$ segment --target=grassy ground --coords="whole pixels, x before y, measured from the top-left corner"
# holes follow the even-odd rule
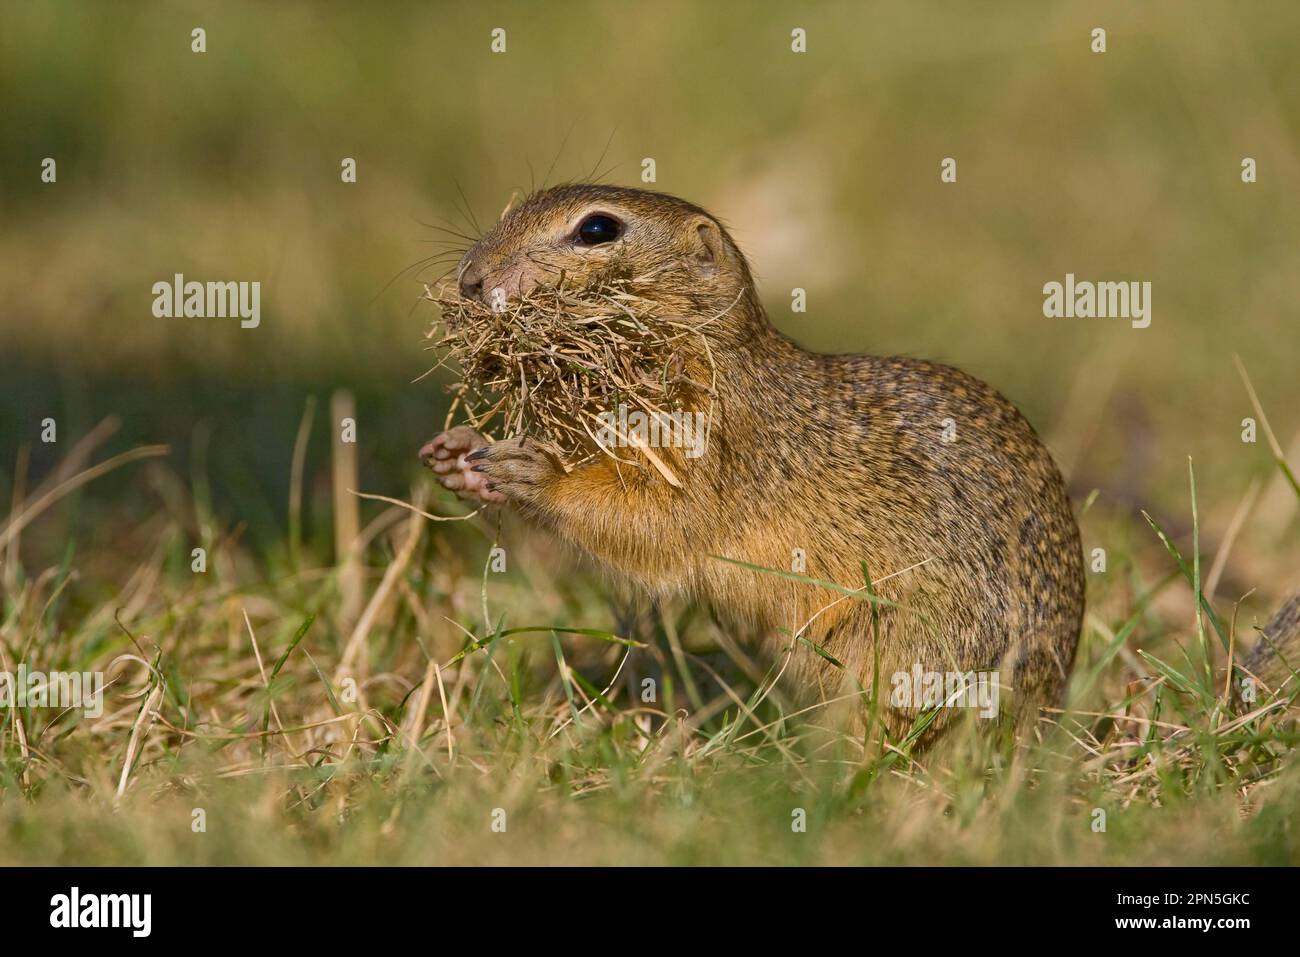
[[[1292,0],[1193,2],[800,4],[798,21],[777,4],[532,2],[341,4],[0,2],[0,668],[106,670],[114,680],[103,716],[0,707],[0,863],[113,862],[1296,862],[1294,724],[1275,707],[1249,717],[1222,695],[1227,654],[1209,617],[1196,617],[1198,583],[1221,626],[1242,646],[1299,581],[1298,502],[1268,441],[1241,442],[1242,418],[1260,418],[1231,358],[1240,355],[1292,463],[1300,456],[1295,339],[1300,9]],[[636,186],[644,157],[657,160],[657,186],[720,214],[751,259],[774,323],[809,348],[920,355],[954,363],[991,382],[1023,408],[1062,466],[1081,517],[1086,555],[1104,547],[1107,570],[1092,572],[1070,716],[1045,716],[1038,741],[1017,748],[956,732],[944,751],[917,755],[836,732],[820,709],[790,719],[773,695],[750,709],[769,665],[700,608],[628,616],[594,569],[564,563],[546,543],[483,518],[432,523],[348,489],[402,498],[444,516],[464,512],[420,474],[414,453],[443,423],[445,383],[426,378],[420,282],[443,269],[440,227],[491,220],[518,186],[586,175],[604,155],[611,182]],[[151,284],[180,272],[193,279],[263,282],[259,329],[151,316]],[[1044,319],[1041,287],[1065,276],[1153,282],[1153,325]],[[336,443],[334,396],[352,395],[359,430],[353,456]],[[1188,564],[1188,576],[1139,510],[1146,509]],[[940,183],[939,161],[958,158],[958,183]],[[509,52],[489,52],[494,27],[509,30]],[[791,288],[807,289],[808,313],[790,312]],[[790,52],[793,26],[807,29],[808,53]],[[1088,48],[1096,26],[1109,30],[1106,55]],[[1244,156],[1258,160],[1258,183],[1240,181]],[[497,539],[507,549],[504,573],[488,564]],[[43,158],[58,159],[57,183],[40,180]],[[190,52],[194,27],[207,29],[207,53]],[[357,182],[340,181],[342,158],[357,159]],[[657,679],[657,700],[639,700],[643,677]],[[58,442],[40,441],[45,418],[57,420]],[[206,572],[191,571],[193,548],[206,549]]]
[[[330,565],[288,541],[282,556],[253,553],[205,511],[202,498],[155,458],[108,463],[138,472],[168,507],[121,534],[140,559],[115,592],[97,600],[93,559],[71,542],[60,564],[29,571],[16,562],[23,528],[92,473],[70,465],[17,503],[6,524],[3,639],[8,669],[107,670],[111,683],[102,717],[35,707],[7,708],[0,726],[0,863],[1293,863],[1300,860],[1300,768],[1290,751],[1298,740],[1289,688],[1245,706],[1227,696],[1220,628],[1237,654],[1255,639],[1238,601],[1208,598],[1219,587],[1236,531],[1216,544],[1225,562],[1200,561],[1200,504],[1183,543],[1085,506],[1089,533],[1133,537],[1132,552],[1108,555],[1108,571],[1093,575],[1090,609],[1066,713],[1043,714],[1036,740],[1013,743],[962,725],[940,747],[919,754],[875,728],[853,738],[825,720],[823,707],[790,714],[763,691],[769,675],[702,610],[682,607],[616,616],[591,578],[557,566],[546,543],[479,517],[436,523],[397,504],[376,509],[351,552]],[[418,485],[412,503],[450,516],[463,510]],[[207,549],[207,570],[193,572],[190,544]],[[658,683],[652,702],[638,694],[647,675]],[[495,570],[491,547],[504,545],[505,570]],[[76,450],[88,458],[107,427]],[[355,512],[360,499],[344,495],[337,507]],[[615,619],[630,622],[629,637],[614,633]]]

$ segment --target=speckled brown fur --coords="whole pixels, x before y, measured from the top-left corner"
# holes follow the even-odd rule
[[[683,486],[675,490],[652,469],[623,467],[603,458],[566,474],[527,443],[514,440],[487,446],[466,464],[464,443],[425,450],[450,487],[465,490],[456,468],[477,469],[518,511],[656,595],[685,594],[705,600],[746,627],[766,632],[775,652],[790,646],[789,632],[798,631],[845,664],[848,675],[870,689],[877,651],[883,692],[896,671],[1002,670],[1003,697],[1021,717],[1058,700],[1076,652],[1085,588],[1078,530],[1060,474],[1034,430],[1013,405],[988,385],[950,366],[911,358],[816,354],[802,349],[769,324],[744,257],[719,222],[699,207],[658,193],[577,184],[534,194],[502,218],[466,255],[460,276],[465,295],[485,296],[498,287],[510,296],[564,274],[572,282],[621,262],[665,265],[659,302],[672,314],[718,318],[704,327],[709,348],[695,348],[687,371],[699,381],[717,380],[709,448],[698,460],[662,451]],[[788,571],[796,548],[806,552],[808,576],[859,589],[865,561],[880,597],[908,609],[882,608],[875,652],[869,604],[831,591],[737,567],[714,555]],[[807,648],[798,647],[782,680],[783,687],[814,697],[833,697],[852,687],[845,674]],[[627,225],[615,248],[573,246],[574,225],[591,212],[611,213]],[[900,734],[916,712],[883,707],[888,726]]]

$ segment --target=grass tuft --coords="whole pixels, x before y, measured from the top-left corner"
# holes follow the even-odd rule
[[[541,286],[497,309],[461,296],[450,283],[425,292],[442,310],[429,335],[434,347],[459,367],[460,381],[451,387],[454,395],[451,416],[462,410],[471,426],[485,433],[496,425],[504,436],[530,435],[550,444],[566,464],[573,465],[599,454],[613,455],[608,442],[598,441],[602,415],[623,406],[654,418],[708,404],[714,385],[691,378],[687,354],[706,354],[700,321],[665,315],[661,306],[642,294],[653,288],[654,273],[627,277],[612,275],[583,287],[567,286],[563,275],[555,285]]]

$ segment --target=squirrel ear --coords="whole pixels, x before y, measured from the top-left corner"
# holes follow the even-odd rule
[[[705,217],[697,217],[691,223],[693,250],[697,265],[705,272],[711,274],[716,272],[726,260],[727,254],[721,231],[717,224]]]

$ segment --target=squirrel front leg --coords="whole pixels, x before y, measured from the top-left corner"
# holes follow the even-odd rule
[[[422,459],[439,475],[443,485],[466,497],[492,503],[509,502],[528,518],[548,528],[585,551],[636,576],[655,581],[677,578],[688,559],[699,554],[700,544],[688,541],[690,531],[677,516],[680,494],[654,476],[641,475],[633,468],[625,468],[622,477],[608,458],[567,471],[542,445],[523,436],[491,443],[470,428],[458,427],[434,439],[421,453]]]

